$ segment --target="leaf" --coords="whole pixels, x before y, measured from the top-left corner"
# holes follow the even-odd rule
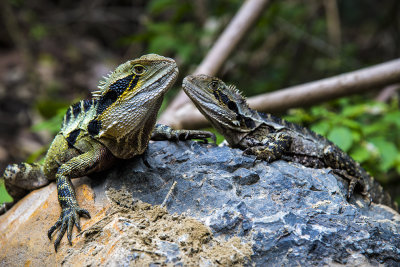
[[[330,140],[340,147],[343,151],[348,151],[352,145],[353,141],[353,137],[352,133],[348,128],[344,127],[339,127],[332,129],[329,133],[327,137]]]
[[[380,123],[376,123],[374,124],[367,125],[363,127],[362,126],[362,130],[365,136],[376,135],[381,135],[383,130],[387,129],[386,128],[384,124]]]
[[[365,146],[359,145],[354,148],[350,154],[351,157],[355,160],[360,163],[362,163],[367,160],[372,156],[370,152]]]
[[[364,114],[366,109],[365,105],[363,104],[358,104],[360,105],[355,105],[345,106],[342,111],[342,115],[346,117],[356,117]]]
[[[326,121],[321,121],[319,122],[314,124],[310,127],[312,131],[316,132],[317,133],[324,136],[326,135],[330,128],[330,124]]]
[[[400,128],[400,111],[398,110],[391,112],[386,114],[383,118],[383,121],[394,124],[399,128]]]
[[[1,178],[0,181],[0,204],[7,202],[12,202],[13,200],[13,199],[8,193],[6,190],[4,183],[4,182]]]
[[[396,161],[396,157],[398,156],[398,151],[395,145],[394,144],[389,142],[382,137],[371,138],[370,142],[374,144],[377,148],[380,153],[381,159],[382,165],[381,163],[380,169],[385,172],[389,170],[392,166],[393,167]]]
[[[60,130],[60,126],[62,122],[66,109],[62,109],[58,111],[56,115],[49,119],[36,124],[31,127],[34,132],[40,131],[43,130],[48,130],[52,133],[55,134]]]
[[[343,118],[338,118],[341,119],[341,125],[345,126],[352,129],[356,129],[357,130],[362,128],[362,125],[357,121],[349,119]]]

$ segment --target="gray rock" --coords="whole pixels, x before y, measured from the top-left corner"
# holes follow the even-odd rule
[[[317,169],[307,168],[299,164],[277,161],[270,164],[260,161],[255,161],[254,157],[242,155],[241,150],[192,142],[155,142],[150,144],[145,154],[132,160],[122,161],[119,166],[103,174],[105,180],[98,177],[93,182],[99,191],[111,188],[118,189],[124,187],[132,194],[132,198],[159,205],[163,202],[174,181],[177,182],[166,204],[169,212],[191,216],[205,223],[212,229],[214,236],[226,239],[237,235],[245,242],[252,243],[253,253],[251,262],[258,266],[273,265],[299,265],[303,266],[312,265],[320,266],[334,264],[359,265],[375,265],[400,266],[400,215],[389,207],[368,203],[357,191],[349,202],[346,198],[348,182],[330,173],[328,169]],[[175,243],[161,242],[159,246],[159,252],[166,256],[169,263],[179,263],[179,248]]]

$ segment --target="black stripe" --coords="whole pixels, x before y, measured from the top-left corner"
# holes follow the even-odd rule
[[[215,97],[219,102],[220,100],[220,98],[218,92],[214,90],[213,93]]]
[[[227,107],[228,105],[228,108],[238,114],[239,113],[238,108],[236,103],[232,101],[229,101]]]
[[[66,139],[68,143],[68,147],[71,148],[73,147],[80,133],[80,129],[75,129],[77,130],[72,131],[68,136]]]
[[[92,106],[93,102],[92,100],[84,100],[83,103],[83,108],[86,113],[90,108]]]
[[[250,128],[254,128],[255,127],[255,123],[254,120],[248,117],[244,117],[244,120],[246,127]]]
[[[75,118],[80,114],[81,110],[81,104],[80,102],[75,104],[72,106],[72,111]]]
[[[105,94],[100,97],[97,108],[96,112],[98,116],[100,114],[110,106],[117,100],[119,96],[123,94],[125,90],[132,90],[136,85],[139,79],[139,76],[136,76],[134,80],[132,81],[134,75],[133,74],[118,80],[112,84],[110,85],[109,89]]]
[[[221,100],[224,104],[228,105],[228,104],[230,101],[229,97],[220,91],[219,90],[219,95]]]
[[[70,120],[71,116],[71,107],[69,107],[67,111],[65,116],[66,118],[66,124],[68,124]]]
[[[129,91],[133,90],[136,86],[139,80],[140,76],[138,75],[136,75],[133,80],[130,84],[130,88],[129,86],[128,91]]]
[[[88,133],[92,136],[94,136],[98,134],[101,128],[101,122],[97,120],[94,119],[90,121],[88,125]]]

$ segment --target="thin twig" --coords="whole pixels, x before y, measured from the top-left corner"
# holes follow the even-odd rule
[[[172,192],[174,189],[177,183],[175,180],[171,187],[166,196],[162,204],[161,203],[161,207],[165,207],[166,204],[169,198],[172,193]]]
[[[135,248],[131,248],[131,250],[136,251],[147,253],[152,254],[154,254],[158,256],[164,256],[163,254],[155,251],[151,251],[142,249]]]
[[[393,84],[395,85],[390,85],[382,89],[379,93],[375,98],[376,101],[384,102],[388,102],[396,93],[400,88],[400,84]]]

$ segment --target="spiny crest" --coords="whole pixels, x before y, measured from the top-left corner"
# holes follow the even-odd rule
[[[107,75],[102,77],[102,80],[99,81],[99,85],[97,86],[99,90],[93,91],[92,94],[93,98],[97,99],[101,97],[102,92],[106,90],[107,83],[110,78],[111,77],[113,72],[111,70]]]
[[[103,79],[99,81],[98,90],[92,92],[92,95],[94,99],[98,99],[106,92],[110,85],[116,81],[117,80],[131,74],[132,72],[132,60],[130,60],[118,66],[114,71],[110,71],[106,76],[103,76]]]
[[[94,100],[82,100],[70,106],[64,116],[63,121],[61,125],[61,130],[64,131],[68,128],[69,129],[73,129],[77,128],[77,125],[87,116],[89,116],[87,114],[92,107],[96,105],[96,100],[92,99]]]
[[[228,94],[234,98],[235,102],[239,103],[240,106],[244,106],[248,108],[249,108],[248,104],[247,103],[246,98],[243,96],[241,91],[237,89],[237,87],[236,86],[231,84],[226,86],[226,90],[228,91]]]

